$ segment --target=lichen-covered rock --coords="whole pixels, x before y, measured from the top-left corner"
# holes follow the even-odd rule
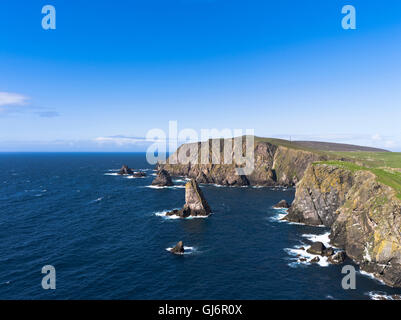
[[[359,264],[361,269],[372,273],[389,285],[401,287],[401,202],[392,188],[379,182],[375,174],[366,170],[350,170],[341,166],[321,164],[312,164],[307,170],[303,178],[298,184],[295,199],[290,209],[286,219],[313,225],[323,224],[331,228],[330,238],[333,245],[345,250],[345,254]],[[343,257],[338,256],[332,261],[343,261]]]
[[[320,225],[331,226],[337,217],[336,211],[345,201],[346,196],[353,184],[353,174],[348,170],[329,165],[312,165],[308,167],[303,178],[297,186],[296,194],[288,215],[284,218],[290,221],[303,223],[311,225]]]
[[[158,171],[157,174],[156,178],[152,181],[152,185],[157,186],[173,186],[173,183],[170,175],[166,170],[162,169]]]
[[[191,216],[207,216],[212,212],[204,196],[202,191],[197,183],[194,179],[192,179],[186,183],[185,188],[185,203],[184,207],[180,210],[174,210],[165,214],[168,216],[175,215],[184,218]]]
[[[339,213],[338,217],[332,226],[332,231],[330,237],[333,244],[345,249],[347,255],[355,261],[360,264],[361,269],[374,274],[389,285],[401,287],[401,202],[396,196],[394,190],[389,187],[378,182],[374,174],[364,171],[360,171],[355,174],[355,183],[350,191],[344,204],[339,209]]]

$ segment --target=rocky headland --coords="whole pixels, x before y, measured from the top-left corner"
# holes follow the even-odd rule
[[[323,225],[331,229],[330,239],[333,246],[343,250],[335,252],[330,248],[322,248],[320,244],[314,245],[319,255],[327,256],[330,263],[342,263],[347,256],[359,264],[361,269],[371,273],[391,286],[401,287],[401,156],[378,149],[347,145],[316,142],[291,142],[283,140],[255,138],[254,154],[255,162],[255,169],[250,175],[238,176],[235,170],[238,166],[234,163],[230,164],[223,164],[224,152],[220,146],[220,163],[201,164],[200,160],[195,158],[185,164],[173,164],[169,161],[165,164],[158,164],[158,170],[164,169],[173,176],[185,176],[192,179],[185,189],[198,190],[197,182],[233,186],[253,185],[264,186],[296,186],[295,198],[285,219],[290,221],[312,225]],[[183,209],[170,213],[185,217],[198,211],[186,204]],[[206,142],[198,143],[199,151],[204,143],[212,145],[213,139]],[[282,202],[276,206],[283,208],[289,206]],[[189,199],[198,194],[191,190]]]

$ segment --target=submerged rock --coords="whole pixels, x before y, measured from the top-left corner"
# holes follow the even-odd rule
[[[315,257],[308,262],[312,263],[318,263],[320,260],[321,259],[317,256]]]
[[[274,204],[274,208],[290,208],[290,206],[287,202],[286,200],[281,200],[280,202],[275,205]]]
[[[165,214],[168,216],[176,215],[185,218],[191,216],[207,216],[212,212],[199,186],[195,180],[191,179],[190,181],[186,183],[185,188],[185,203],[184,207],[180,210],[173,210]]]
[[[173,186],[173,183],[170,175],[166,170],[162,169],[157,172],[157,177],[152,181],[152,185],[157,186]]]
[[[137,171],[132,173],[133,177],[141,178],[142,177],[146,177],[146,173],[142,171]]]
[[[182,241],[179,241],[174,248],[173,248],[169,251],[174,254],[183,254],[185,250],[184,251],[184,246]]]
[[[322,255],[324,255],[326,248],[322,242],[314,242],[311,246],[311,247],[307,249],[307,252],[311,254]]]
[[[126,165],[123,165],[119,172],[118,173],[118,174],[123,175],[130,175],[134,173],[133,170]]]

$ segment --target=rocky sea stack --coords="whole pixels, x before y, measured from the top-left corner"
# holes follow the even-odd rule
[[[133,170],[126,165],[123,165],[119,172],[118,173],[118,174],[123,175],[132,175],[134,173]]]
[[[179,241],[174,248],[173,248],[169,251],[174,254],[184,254],[184,246],[182,241]]]
[[[174,210],[167,213],[166,215],[169,216],[175,215],[184,218],[191,216],[207,216],[212,212],[199,186],[195,180],[191,179],[190,181],[186,183],[185,188],[185,204],[183,208],[179,210]]]
[[[170,175],[166,170],[162,169],[157,172],[157,177],[152,181],[152,185],[155,186],[171,186],[175,185],[173,183]]]

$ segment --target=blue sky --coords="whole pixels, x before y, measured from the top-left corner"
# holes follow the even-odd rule
[[[0,151],[138,151],[146,149],[146,143],[137,138],[145,137],[148,130],[155,128],[168,129],[169,120],[176,120],[180,129],[254,129],[256,135],[261,136],[361,144],[401,151],[401,131],[399,127],[401,116],[401,2],[397,0],[347,0],[258,1],[216,0],[78,1],[74,0],[22,1],[1,1],[0,8]],[[357,30],[343,30],[341,9],[346,3],[356,7]],[[41,9],[46,3],[56,7],[56,30],[43,30]]]

